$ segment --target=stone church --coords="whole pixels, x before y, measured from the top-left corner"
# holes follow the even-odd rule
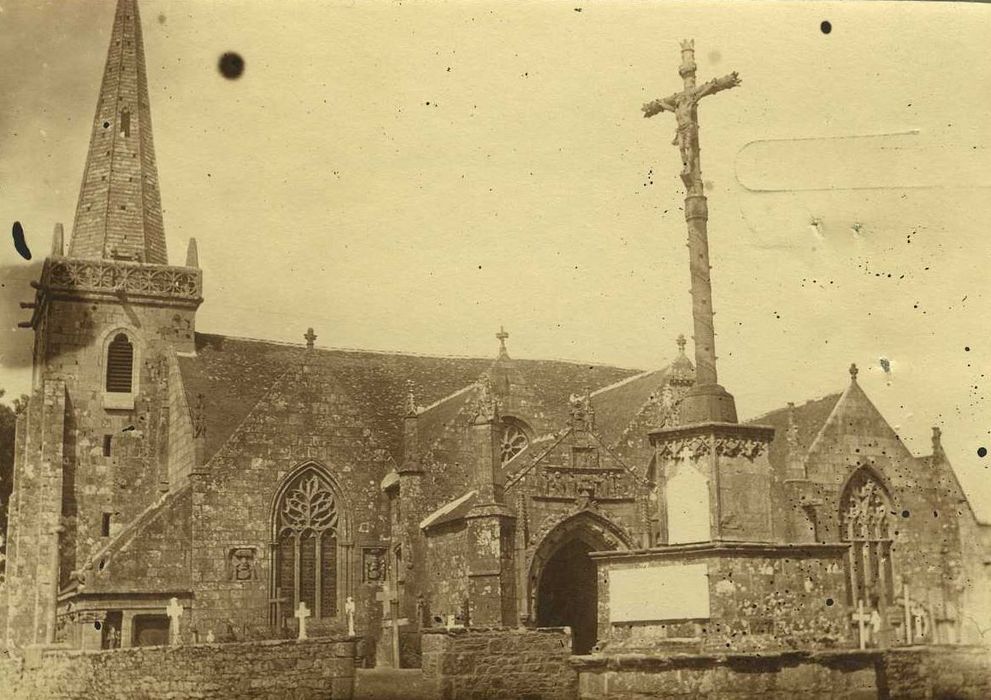
[[[2,596],[4,638],[11,649],[56,643],[87,649],[163,644],[174,633],[185,643],[295,636],[300,607],[308,609],[310,635],[344,631],[350,609],[369,662],[416,665],[421,629],[439,626],[572,627],[574,651],[655,644],[765,648],[856,645],[869,618],[872,645],[974,641],[973,609],[980,564],[980,529],[933,431],[932,454],[912,455],[838,358],[837,392],[739,423],[731,397],[700,382],[686,340],[672,339],[669,364],[647,371],[562,362],[513,359],[507,331],[498,330],[489,358],[468,359],[320,349],[312,328],[294,345],[201,333],[196,325],[204,272],[191,239],[183,264],[171,264],[166,248],[137,0],[119,0],[71,237],[57,230],[30,305],[34,347],[33,392],[17,426],[15,477],[9,515],[6,583]],[[705,564],[705,605],[667,599],[650,640],[640,619],[615,604],[624,572],[662,559],[681,562],[681,573]]]

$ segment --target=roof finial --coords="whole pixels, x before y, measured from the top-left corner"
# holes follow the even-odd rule
[[[415,383],[410,379],[406,379],[405,413],[407,417],[412,417],[417,415],[417,407],[415,395]]]
[[[857,382],[857,376],[859,371],[855,363],[850,364],[849,372],[851,377],[851,381],[855,383]]]
[[[475,401],[474,412],[474,423],[479,424],[495,422],[499,417],[499,411],[498,402],[493,393],[492,386],[491,377],[486,373],[479,378],[478,384],[479,390]]]
[[[932,426],[932,449],[933,455],[938,455],[942,453],[941,436],[942,432],[940,427],[936,426]]]
[[[577,430],[590,431],[594,430],[594,409],[591,399],[591,390],[589,386],[585,386],[582,394],[573,394],[570,396],[571,412],[571,419],[572,427]]]
[[[317,338],[316,334],[314,333],[314,329],[310,326],[304,336],[306,343],[307,348],[311,350],[314,348],[314,343]]]
[[[504,326],[500,326],[500,331],[496,334],[496,338],[500,341],[499,357],[504,358],[508,357],[508,352],[506,346],[506,341],[509,337],[509,333],[505,330]]]

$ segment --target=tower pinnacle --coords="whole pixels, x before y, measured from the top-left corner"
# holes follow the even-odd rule
[[[153,144],[150,108],[141,28],[137,0],[118,0],[110,43],[92,131],[69,250],[69,257],[91,259],[115,259],[168,265],[163,223],[158,176]]]

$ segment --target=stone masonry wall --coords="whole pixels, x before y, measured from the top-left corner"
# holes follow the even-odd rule
[[[176,648],[150,647],[94,652],[53,650],[45,652],[40,664],[17,658],[0,660],[0,695],[9,700],[44,698],[183,698],[322,698],[349,699],[354,693],[354,642],[326,638],[303,641],[271,641],[235,644],[186,646]]]
[[[804,495],[822,504],[816,506],[816,526],[819,541],[838,542],[842,536],[839,516],[843,489],[856,469],[865,468],[883,483],[891,498],[891,512],[888,522],[893,540],[892,551],[893,597],[882,601],[891,617],[889,623],[896,626],[901,622],[898,606],[907,583],[913,601],[927,611],[931,628],[929,640],[944,644],[958,641],[961,622],[960,604],[965,582],[959,526],[963,496],[947,462],[941,458],[915,458],[855,382],[839,401],[829,421],[812,447],[806,460],[808,481]]]
[[[322,619],[311,618],[311,633],[334,633],[345,628],[344,601],[350,595],[356,603],[355,623],[359,635],[366,635],[371,644],[379,634],[382,605],[375,597],[381,581],[368,579],[364,559],[388,545],[388,511],[379,485],[391,463],[385,451],[376,445],[360,404],[349,395],[345,375],[339,375],[308,355],[273,385],[206,467],[207,475],[193,477],[192,533],[192,584],[196,600],[189,624],[202,634],[228,635],[233,630],[239,640],[269,634],[273,577],[272,566],[273,506],[284,479],[310,464],[321,470],[336,488],[335,501],[338,512],[335,582],[337,608],[333,612],[326,601]],[[251,576],[239,580],[232,569],[232,551],[245,550],[254,553]],[[283,614],[291,615],[293,591],[284,591]],[[296,621],[289,615],[288,624],[294,627]]]
[[[848,635],[847,608],[843,600],[844,578],[841,548],[767,548],[751,551],[647,551],[640,555],[600,562],[599,611],[599,640],[603,649],[637,651],[667,647],[676,639],[681,649],[699,652],[840,648],[855,644]],[[685,564],[706,564],[708,571],[710,617],[706,619],[611,623],[610,618],[610,573],[621,569],[679,567]]]
[[[789,700],[793,698],[897,698],[912,699],[949,698],[967,700],[991,697],[991,652],[985,647],[915,647],[875,651],[797,652],[713,655],[646,655],[638,654],[573,657],[571,664],[579,673],[579,699],[584,700],[607,698],[618,700],[638,700],[642,698],[733,698],[756,697]]]
[[[498,628],[425,630],[422,641],[424,676],[436,684],[439,698],[447,700],[476,698],[490,700],[571,700],[576,697],[577,677],[568,662],[572,645],[570,631],[566,628],[528,629]]]

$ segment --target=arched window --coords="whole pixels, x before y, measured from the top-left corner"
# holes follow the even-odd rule
[[[884,487],[873,473],[865,469],[859,469],[851,478],[841,499],[840,510],[841,539],[851,544],[848,554],[848,601],[855,607],[860,600],[870,609],[893,602],[893,589],[889,517],[891,513],[891,501]]]
[[[110,343],[107,350],[106,385],[106,391],[112,393],[132,393],[134,349],[126,334],[118,333]]]
[[[317,469],[306,469],[294,477],[284,490],[276,505],[275,516],[275,585],[282,600],[292,608],[282,607],[282,615],[287,618],[303,601],[315,619],[333,617],[337,614],[338,590],[338,551],[340,515],[334,492],[326,478]]]
[[[504,418],[502,422],[501,445],[501,462],[503,465],[507,463],[527,448],[529,444],[529,438],[527,430],[523,423],[511,418]]]

